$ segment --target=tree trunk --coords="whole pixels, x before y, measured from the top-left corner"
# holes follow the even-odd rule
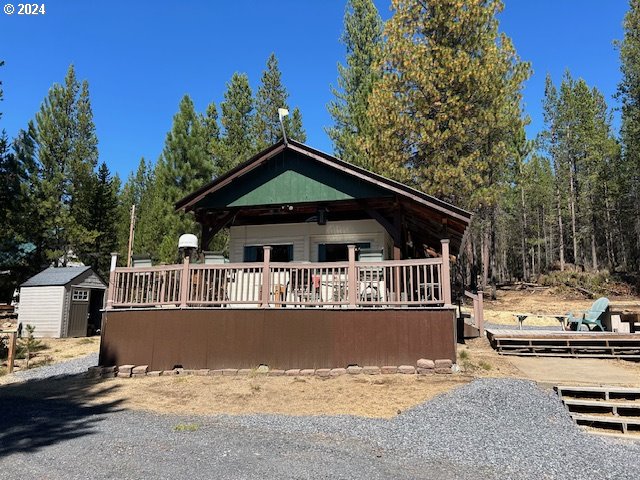
[[[559,185],[556,185],[556,194],[558,219],[559,237],[559,250],[560,270],[564,271],[565,267],[564,250],[564,235],[562,218],[561,203],[561,198],[560,194]]]
[[[527,265],[526,256],[526,243],[527,221],[524,188],[522,184],[521,185],[520,191],[521,195],[522,221],[521,228],[521,246],[522,274],[525,281],[528,279]],[[522,177],[522,168],[521,166],[520,171],[521,179]]]
[[[576,266],[578,262],[578,246],[576,230],[575,198],[574,177],[573,162],[571,162],[570,169],[570,203],[571,225],[572,229],[573,251],[573,261]]]

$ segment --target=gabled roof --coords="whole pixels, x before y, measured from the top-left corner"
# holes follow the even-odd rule
[[[468,224],[472,216],[470,212],[405,185],[344,161],[294,140],[290,140],[286,143],[282,140],[269,147],[203,187],[188,195],[176,203],[176,210],[192,211],[206,196],[214,193],[260,166],[281,152],[287,150],[295,151],[338,171],[345,173],[357,179],[386,190],[391,194],[395,194],[410,199],[455,218],[459,221]]]
[[[461,247],[472,216],[470,212],[393,180],[384,177],[293,140],[286,143],[281,140],[176,203],[176,210],[194,211],[199,222],[217,228],[230,224],[283,223],[306,222],[321,207],[329,210],[332,219],[352,220],[358,217],[375,219],[394,235],[394,242],[400,243],[401,227],[393,226],[402,221],[408,235],[403,240],[438,248],[441,239],[449,238],[451,242],[451,252],[455,254]]]
[[[20,286],[23,287],[48,286],[62,286],[66,285],[92,268],[89,266],[84,266],[80,267],[50,267],[30,278]]]

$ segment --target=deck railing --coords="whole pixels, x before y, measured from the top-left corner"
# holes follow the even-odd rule
[[[381,261],[377,262],[355,262],[355,246],[349,246],[349,260],[345,262],[319,263],[276,263],[270,261],[270,247],[265,247],[263,262],[231,264],[190,264],[188,257],[182,265],[170,265],[136,268],[116,268],[117,255],[113,255],[107,304],[107,308],[139,308],[168,306],[228,308],[315,307],[352,308],[365,307],[417,307],[451,305],[449,270],[448,243],[444,240],[442,257],[426,259]]]

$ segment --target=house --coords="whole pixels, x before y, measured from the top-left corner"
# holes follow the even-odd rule
[[[104,306],[106,284],[89,266],[73,267],[50,267],[30,278],[20,286],[20,307],[18,313],[18,322],[24,326],[31,325],[35,327],[34,337],[82,337],[93,334],[100,329],[101,310]]]
[[[455,360],[456,338],[456,317],[451,298],[451,259],[457,256],[472,216],[469,212],[292,140],[280,141],[177,203],[176,210],[193,213],[202,228],[200,250],[207,251],[214,235],[223,228],[229,228],[229,262],[195,262],[187,255],[183,264],[149,267],[117,268],[113,259],[100,359],[103,365],[138,364],[160,371],[180,365],[186,368],[251,368],[264,363],[272,368],[327,368],[352,366],[414,364],[418,358]]]

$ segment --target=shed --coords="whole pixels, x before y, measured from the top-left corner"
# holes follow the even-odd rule
[[[38,337],[82,337],[95,334],[100,328],[101,316],[100,312],[104,305],[106,283],[88,266],[80,267],[50,267],[27,280],[20,287],[20,304],[18,320],[23,326],[31,325],[35,327],[34,335]]]

